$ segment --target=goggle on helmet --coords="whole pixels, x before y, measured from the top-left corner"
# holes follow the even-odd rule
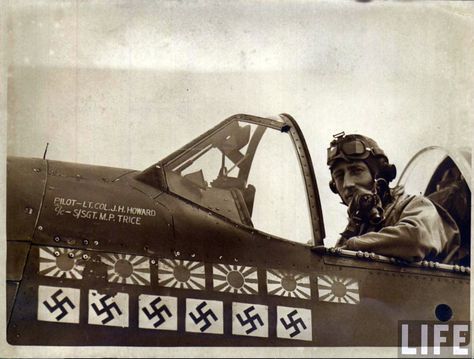
[[[383,157],[388,160],[384,152],[375,141],[368,137],[362,135],[356,134],[344,135],[346,134],[343,132],[333,135],[334,139],[330,144],[330,146],[327,150],[327,163],[331,168],[335,161],[341,159],[349,162],[353,160],[366,160],[370,157]]]

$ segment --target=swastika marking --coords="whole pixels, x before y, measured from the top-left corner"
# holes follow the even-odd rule
[[[128,294],[120,292],[113,293],[101,293],[96,290],[89,290],[89,303],[88,324],[124,327],[128,327],[129,315],[129,305]]]
[[[139,297],[139,328],[146,329],[176,331],[178,327],[178,301],[176,297],[146,294],[141,294]]]
[[[268,313],[268,306],[259,304],[250,303],[232,302],[232,334],[235,335],[250,336],[255,337],[268,338],[269,334]]]
[[[37,319],[40,321],[45,321],[57,323],[79,323],[80,309],[80,289],[76,288],[62,287],[46,286],[40,285],[38,288],[37,311]]]
[[[187,332],[210,334],[224,334],[224,329],[223,301],[221,301],[202,299],[198,299],[186,298],[186,316],[185,327]]]
[[[291,338],[301,333],[301,330],[299,329],[299,325],[301,325],[303,329],[307,329],[307,328],[304,322],[301,318],[299,318],[295,320],[293,317],[298,314],[297,310],[296,309],[289,313],[287,317],[289,321],[287,324],[284,319],[285,318],[280,318],[280,320],[282,324],[287,330],[291,328],[295,329],[294,330],[293,332],[289,334]]]
[[[199,328],[201,332],[203,332],[209,328],[212,324],[210,320],[208,319],[209,315],[215,322],[219,319],[217,317],[211,309],[206,310],[208,311],[203,312],[203,308],[207,306],[207,302],[203,301],[200,305],[197,306],[196,310],[200,316],[196,317],[193,312],[189,313],[190,316],[193,320],[195,324],[199,324],[200,322],[204,321],[205,324],[201,327]]]
[[[75,309],[76,307],[75,306],[70,299],[66,296],[63,299],[59,300],[58,297],[63,294],[63,293],[62,289],[58,289],[51,297],[51,298],[54,303],[54,305],[50,305],[46,300],[42,302],[50,312],[51,313],[53,313],[60,309],[61,313],[54,318],[58,321],[59,321],[66,316],[70,312],[66,309],[65,305],[67,304],[70,308],[71,309]]]
[[[250,334],[258,329],[256,323],[254,322],[256,322],[261,326],[265,325],[261,318],[258,314],[252,315],[250,313],[255,310],[255,306],[252,306],[243,311],[246,317],[244,320],[240,314],[237,314],[236,316],[242,326],[244,326],[248,324],[250,324],[250,328],[246,329],[246,334]]]
[[[150,314],[150,311],[146,308],[142,308],[143,311],[149,320],[153,319],[154,317],[158,317],[157,321],[152,324],[156,328],[162,324],[166,321],[165,317],[161,314],[164,312],[170,319],[172,316],[172,314],[166,305],[164,304],[158,308],[157,304],[161,302],[161,299],[162,298],[158,297],[150,303],[150,307],[154,310]]]
[[[101,320],[102,324],[105,324],[109,322],[115,318],[115,317],[112,311],[114,308],[118,315],[122,315],[123,313],[115,302],[108,304],[107,301],[108,300],[112,298],[112,296],[108,295],[103,295],[99,300],[103,308],[99,309],[98,306],[94,303],[92,303],[92,307],[98,316],[107,313],[107,317]]]
[[[285,339],[313,341],[312,328],[312,309],[281,306],[277,306],[277,337]]]

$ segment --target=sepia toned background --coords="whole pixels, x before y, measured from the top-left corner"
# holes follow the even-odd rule
[[[401,172],[408,160],[420,149],[429,145],[470,146],[473,136],[474,64],[474,5],[458,2],[399,2],[239,1],[66,1],[15,1],[4,3],[2,40],[4,64],[2,95],[8,117],[6,143],[7,155],[42,157],[47,141],[49,159],[137,169],[144,169],[227,117],[239,113],[268,116],[286,112],[295,117],[304,132],[312,157],[321,196],[328,245],[332,244],[345,225],[345,209],[328,187],[329,175],[326,165],[326,150],[333,134],[341,131],[362,133],[375,138]],[[310,350],[301,355],[315,355]]]

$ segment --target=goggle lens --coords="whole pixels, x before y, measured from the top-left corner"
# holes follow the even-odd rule
[[[328,148],[328,163],[340,157],[348,159],[352,158],[353,159],[364,159],[368,157],[370,153],[371,149],[368,149],[362,141],[356,139],[334,145]]]
[[[338,151],[338,150],[337,146],[334,146],[327,149],[328,154],[328,158],[330,159],[337,155]]]
[[[352,140],[354,141],[350,141],[344,142],[341,146],[341,150],[345,155],[350,156],[359,156],[364,154],[368,151],[367,150],[364,144],[359,140]]]

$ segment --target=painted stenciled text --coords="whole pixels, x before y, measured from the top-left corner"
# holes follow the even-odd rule
[[[56,215],[70,215],[77,219],[83,219],[114,222],[141,226],[143,217],[152,217],[156,216],[156,210],[154,209],[129,206],[130,205],[113,204],[97,201],[80,200],[73,198],[55,197],[53,202]]]

